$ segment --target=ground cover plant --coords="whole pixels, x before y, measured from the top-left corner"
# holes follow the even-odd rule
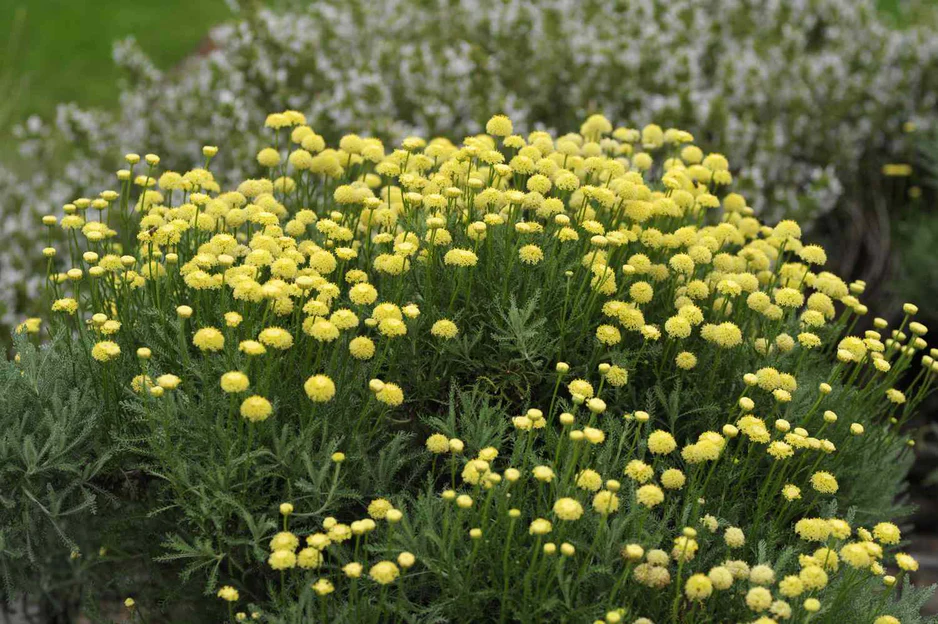
[[[330,147],[299,112],[289,110],[266,117],[267,142],[247,166],[254,175],[229,188],[210,172],[219,148],[206,145],[200,166],[180,172],[160,168],[160,156],[129,154],[113,189],[71,203],[39,224],[64,242],[45,248],[49,310],[17,327],[17,359],[3,368],[5,489],[0,562],[7,598],[40,594],[50,614],[124,597],[131,620],[379,621],[834,622],[916,623],[929,591],[912,587],[905,576],[919,564],[903,550],[900,495],[912,455],[904,425],[934,386],[936,365],[913,303],[893,327],[860,302],[865,286],[825,271],[826,250],[804,241],[797,222],[762,223],[739,192],[726,156],[706,152],[682,129],[620,127],[595,114],[571,133],[520,132],[504,114],[488,118],[484,132],[460,142],[408,136],[397,147],[350,133]]]

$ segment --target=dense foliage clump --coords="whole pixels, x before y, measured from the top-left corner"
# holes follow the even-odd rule
[[[701,150],[685,130],[617,127],[597,114],[569,134],[517,133],[510,118],[498,114],[460,144],[411,136],[389,151],[379,139],[348,134],[330,148],[298,112],[268,115],[268,144],[256,153],[255,177],[225,188],[210,171],[218,148],[204,147],[204,166],[181,173],[161,169],[159,156],[129,154],[117,188],[66,205],[65,216],[42,219],[65,243],[45,249],[50,310],[20,325],[18,362],[5,368],[11,439],[34,437],[48,468],[37,474],[37,451],[14,458],[11,508],[22,502],[29,515],[4,517],[17,565],[6,568],[7,596],[36,590],[24,579],[51,564],[31,553],[70,550],[74,595],[124,595],[133,617],[220,617],[266,621],[603,621],[916,622],[926,596],[903,580],[919,564],[903,550],[896,499],[912,456],[903,425],[933,386],[937,367],[912,303],[895,329],[879,318],[864,332],[863,282],[849,284],[825,269],[826,251],[806,242],[794,220],[765,226],[736,191],[727,157]],[[38,350],[24,340],[46,330],[54,343]],[[67,387],[49,383],[44,361],[54,362]]]

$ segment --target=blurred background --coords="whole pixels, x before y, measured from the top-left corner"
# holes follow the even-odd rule
[[[864,299],[872,311],[897,310],[903,300],[919,303],[924,322],[938,332],[935,289],[938,285],[938,0],[414,0],[302,2],[298,0],[91,0],[0,0],[0,281],[0,345],[6,346],[10,329],[31,314],[42,292],[41,251],[47,235],[37,217],[58,211],[63,204],[113,186],[125,152],[158,153],[169,169],[186,170],[198,162],[202,144],[219,144],[216,175],[222,182],[251,175],[265,113],[290,107],[304,112],[315,130],[331,140],[350,131],[395,140],[412,133],[445,135],[456,140],[477,131],[495,111],[511,115],[517,128],[574,131],[588,114],[601,111],[616,124],[677,126],[692,131],[701,147],[728,155],[738,188],[769,221],[792,217],[827,247],[832,271],[869,283]],[[938,581],[938,423],[935,397],[917,422],[919,462],[912,476],[907,524],[917,532],[909,546],[922,563],[919,582]]]

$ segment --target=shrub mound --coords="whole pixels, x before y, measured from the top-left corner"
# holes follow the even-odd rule
[[[825,269],[825,249],[804,242],[794,220],[765,226],[732,186],[729,161],[719,153],[704,153],[684,130],[617,127],[595,114],[576,133],[516,135],[510,118],[498,114],[460,145],[410,136],[389,153],[380,140],[346,134],[333,149],[294,110],[267,116],[268,145],[256,153],[255,176],[225,190],[210,171],[217,148],[206,146],[204,166],[181,173],[160,169],[158,156],[128,154],[118,189],[67,205],[65,217],[46,216],[43,227],[62,230],[64,244],[46,249],[51,310],[19,327],[17,362],[3,369],[5,480],[2,565],[8,594],[44,592],[45,603],[126,595],[133,617],[256,619],[271,622],[336,621],[877,622],[919,622],[918,609],[929,594],[902,581],[918,563],[903,551],[896,500],[912,456],[902,426],[933,385],[936,367],[910,303],[898,328],[878,319],[864,332],[863,283],[848,284]],[[38,349],[27,340],[46,328],[52,343]]]

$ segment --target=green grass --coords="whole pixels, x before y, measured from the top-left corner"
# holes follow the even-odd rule
[[[7,118],[18,120],[35,113],[46,116],[53,113],[57,103],[74,101],[83,106],[113,107],[116,103],[119,73],[112,60],[111,53],[113,41],[131,35],[135,36],[143,49],[160,68],[170,68],[195,51],[212,26],[229,18],[231,14],[224,0],[92,0],[81,2],[70,0],[0,0],[0,35],[5,40],[13,34],[18,10],[25,9],[19,44],[12,50],[0,43],[0,67],[10,73],[19,88],[14,88],[15,105]]]
[[[929,25],[933,27],[938,26],[938,0],[877,0],[877,7],[887,21],[897,28],[904,28],[915,25]]]

